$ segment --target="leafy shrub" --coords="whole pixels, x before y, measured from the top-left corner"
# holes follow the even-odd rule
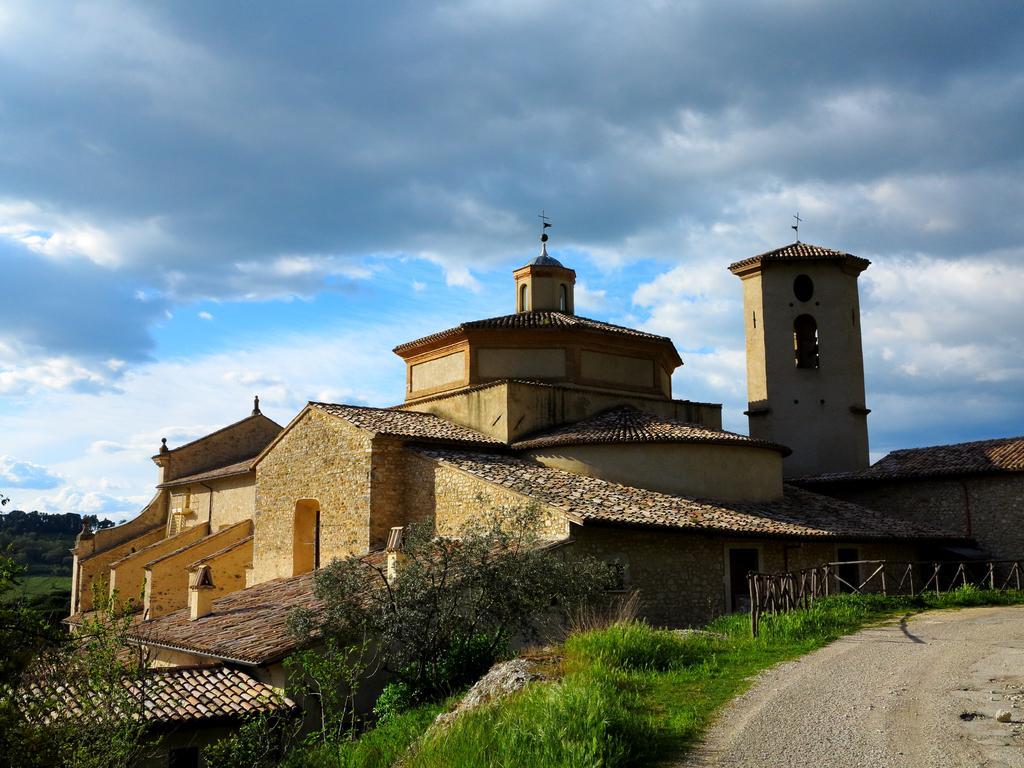
[[[397,681],[386,684],[376,701],[373,710],[378,720],[378,727],[382,726],[395,718],[410,708],[413,703],[413,693],[411,687],[406,683]]]

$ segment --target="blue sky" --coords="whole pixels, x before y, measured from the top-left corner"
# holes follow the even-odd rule
[[[620,2],[461,0],[433,3],[36,3],[7,0],[0,8],[0,486],[19,507],[128,516],[150,497],[155,470],[149,459],[165,435],[173,445],[246,415],[256,391],[270,416],[285,424],[309,398],[388,406],[402,397],[403,369],[391,346],[464,320],[507,313],[513,309],[511,270],[535,255],[539,209],[553,217],[552,252],[578,271],[580,313],[672,335],[686,362],[673,381],[677,396],[724,403],[726,426],[743,431],[745,390],[739,282],[725,270],[727,263],[791,241],[790,216],[800,211],[803,239],[872,259],[861,281],[872,451],[1024,433],[1024,304],[1024,7],[1018,3]]]

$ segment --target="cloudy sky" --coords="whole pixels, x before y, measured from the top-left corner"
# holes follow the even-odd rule
[[[552,253],[577,270],[579,313],[671,335],[686,363],[673,380],[677,397],[724,402],[726,426],[746,431],[740,283],[725,265],[792,240],[791,215],[800,211],[803,240],[856,253],[874,262],[861,280],[872,451],[1024,433],[1024,5],[1013,2],[740,2],[465,0],[431,3],[61,2],[2,1],[0,21],[0,487],[22,508],[128,516],[151,495],[156,470],[149,459],[165,435],[172,446],[247,415],[257,391],[268,415],[285,424],[308,398],[388,406],[402,399],[403,367],[391,346],[464,320],[508,313],[515,307],[510,272],[535,254],[539,209],[553,217]]]

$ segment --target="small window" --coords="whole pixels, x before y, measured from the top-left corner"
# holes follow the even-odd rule
[[[819,365],[819,354],[818,331],[815,319],[810,315],[805,314],[797,317],[794,322],[794,342],[795,364],[797,368],[806,369],[817,369]]]
[[[525,283],[520,286],[520,311],[524,312],[528,311],[528,293],[527,286]]]
[[[566,284],[560,284],[560,290],[559,307],[560,311],[567,311],[568,307],[568,292]]]
[[[807,302],[814,296],[814,285],[812,280],[807,274],[801,274],[796,277],[793,284],[793,289],[795,297],[801,302]]]

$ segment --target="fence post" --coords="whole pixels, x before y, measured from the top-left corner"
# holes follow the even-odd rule
[[[915,596],[915,592],[913,582],[913,562],[909,562],[908,565],[909,580],[910,596],[913,597]]]
[[[883,597],[887,595],[886,581],[885,564],[883,560],[881,568],[881,583]]]
[[[989,569],[989,588],[993,590],[996,588],[994,583],[995,579],[994,574],[994,563],[989,561],[988,565]]]
[[[940,580],[939,576],[940,572],[940,564],[937,562],[933,562],[934,570],[935,586],[935,590],[937,597],[940,593]]]

